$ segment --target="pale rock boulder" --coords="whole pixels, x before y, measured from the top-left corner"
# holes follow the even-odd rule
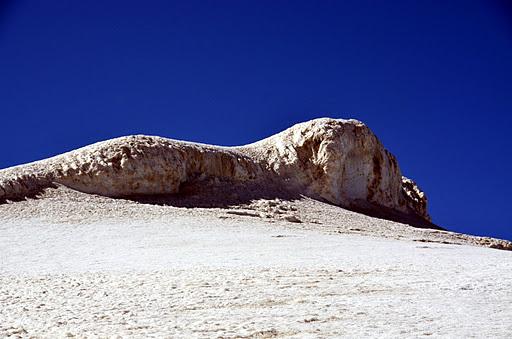
[[[222,179],[232,184],[252,182],[258,185],[279,185],[285,189],[349,208],[383,209],[416,216],[429,221],[426,196],[413,181],[402,176],[396,158],[387,151],[367,126],[356,120],[349,120],[322,118],[298,124],[282,132],[253,144],[236,147],[221,147],[173,140],[159,137],[138,135],[112,139],[94,144],[41,161],[5,169],[0,171],[0,200],[15,200],[34,195],[43,189],[58,183],[83,192],[115,197],[179,193],[183,184],[210,178]]]

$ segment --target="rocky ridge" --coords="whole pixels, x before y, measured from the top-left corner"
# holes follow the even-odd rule
[[[360,121],[322,118],[295,125],[278,134],[249,145],[234,147],[222,147],[174,140],[160,137],[139,135],[117,138],[97,143],[47,159],[6,169],[0,171],[0,201],[17,200],[35,196],[43,190],[57,183],[82,192],[112,197],[170,195],[183,193],[188,186],[206,190],[211,186],[224,185],[238,189],[239,193],[249,186],[253,195],[272,186],[277,190],[292,195],[304,195],[350,209],[363,211],[390,219],[397,218],[428,227],[432,226],[427,210],[427,197],[412,180],[403,177],[396,159],[381,143],[368,127]]]

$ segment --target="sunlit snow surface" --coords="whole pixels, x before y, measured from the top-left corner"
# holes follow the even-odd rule
[[[114,222],[72,225],[68,224],[46,224],[39,222],[1,223],[0,228],[0,337],[12,335],[43,337],[101,337],[115,335],[126,337],[297,337],[394,337],[398,336],[509,337],[512,331],[512,252],[468,246],[394,240],[343,234],[325,234],[310,230],[295,230],[265,223],[219,220],[206,221],[192,217],[178,217],[163,223]]]

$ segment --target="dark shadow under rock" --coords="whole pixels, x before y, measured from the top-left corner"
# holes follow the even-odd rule
[[[365,201],[358,201],[357,204],[354,204],[347,208],[352,211],[367,215],[372,217],[394,221],[409,225],[414,227],[441,230],[445,231],[445,229],[419,216],[412,211],[409,213],[405,213],[394,210],[390,208],[385,207],[369,203]]]
[[[122,198],[145,204],[190,208],[229,208],[237,206],[250,204],[253,200],[269,200],[280,199],[286,201],[298,200],[306,196],[291,189],[282,187],[282,182],[268,182],[250,181],[243,183],[238,183],[225,180],[213,179],[204,179],[199,181],[183,183],[180,187],[180,192],[176,194],[160,195],[135,195]],[[392,209],[362,201],[347,207],[337,206],[369,216],[398,222],[419,228],[425,228],[441,230],[445,229],[411,212],[410,214],[402,213]],[[309,197],[329,204],[333,204],[315,197]]]
[[[123,198],[141,203],[148,204],[189,208],[228,208],[234,206],[245,205],[250,203],[255,200],[266,199],[266,200],[279,199],[290,201],[301,199],[302,195],[282,187],[276,183],[253,181],[242,183],[233,182],[228,180],[212,179],[207,179],[183,183],[180,187],[179,193],[174,194],[154,195],[135,195],[124,197]]]

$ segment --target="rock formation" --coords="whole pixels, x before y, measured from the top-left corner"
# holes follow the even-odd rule
[[[32,196],[56,183],[84,192],[113,197],[127,197],[136,195],[177,194],[182,186],[208,178],[218,179],[233,185],[251,182],[257,186],[278,185],[283,189],[326,201],[343,207],[371,212],[381,211],[414,217],[427,223],[431,220],[427,213],[427,198],[413,181],[402,176],[396,158],[386,150],[369,128],[359,121],[323,118],[295,125],[280,133],[255,143],[237,147],[221,147],[173,140],[159,137],[138,135],[117,138],[97,143],[41,161],[5,169],[0,171],[0,201],[23,199]]]

